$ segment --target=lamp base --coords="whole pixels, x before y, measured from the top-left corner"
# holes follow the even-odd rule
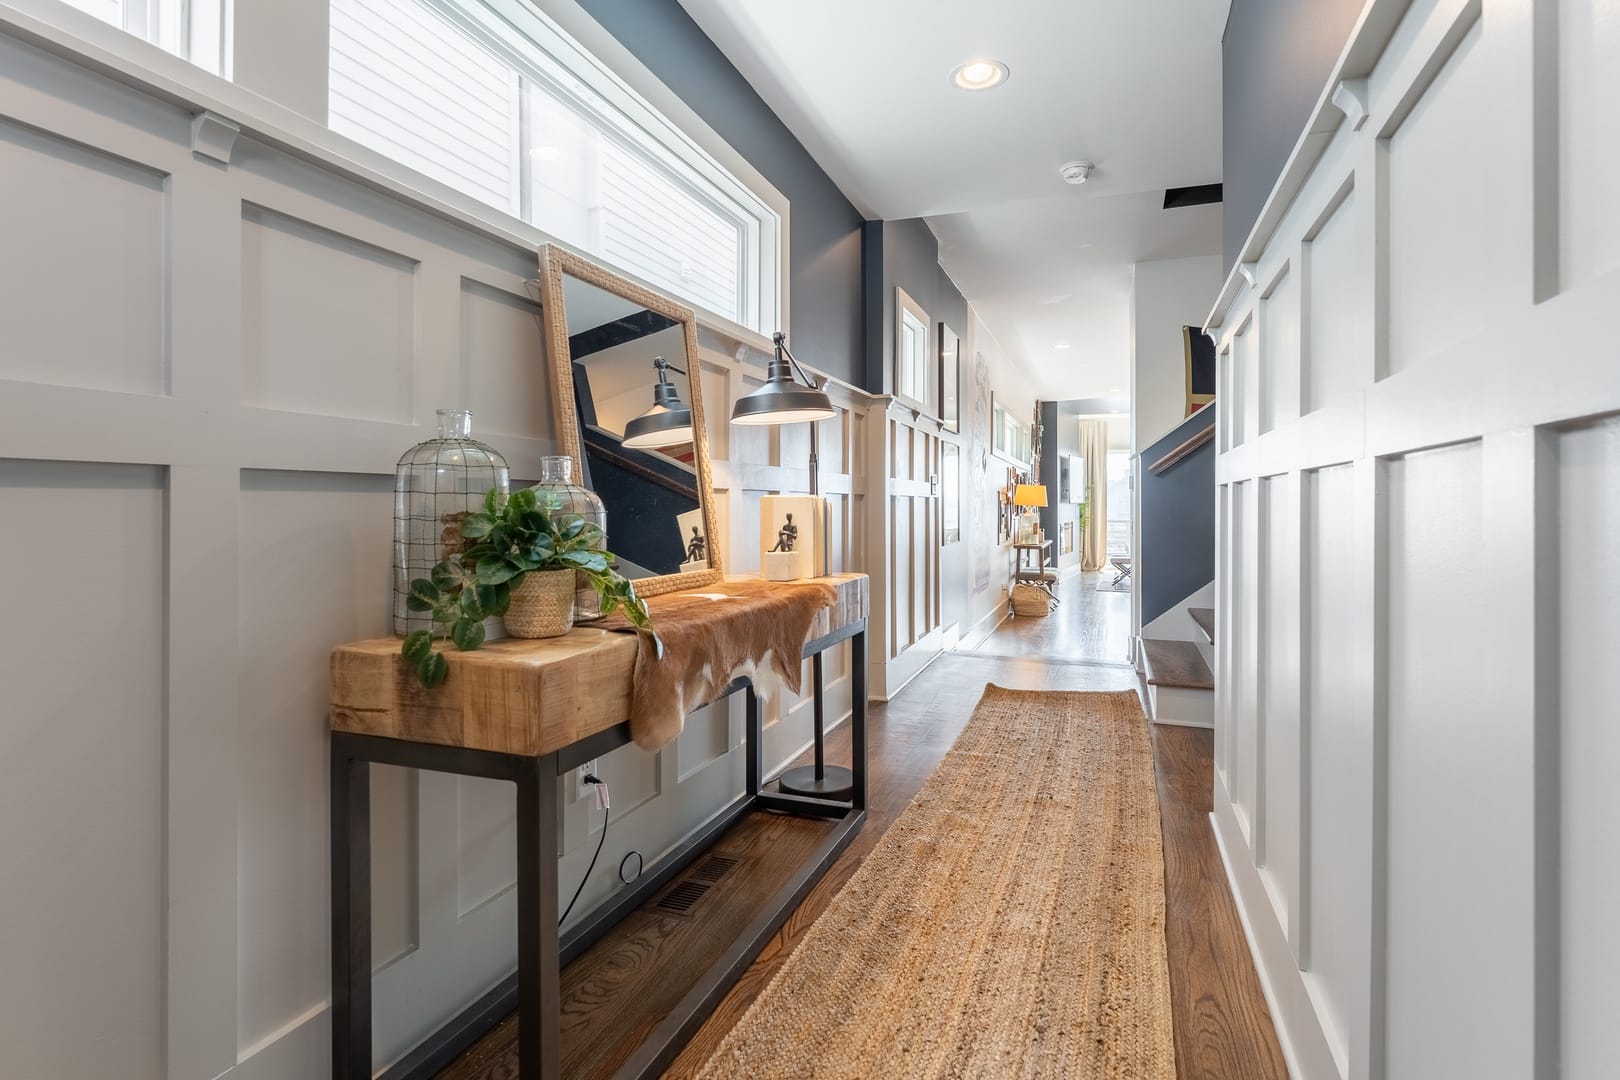
[[[814,766],[803,766],[790,769],[779,775],[778,784],[781,791],[788,794],[834,800],[849,800],[853,797],[854,780],[852,770],[839,766],[828,765],[823,767],[821,779],[816,779]]]

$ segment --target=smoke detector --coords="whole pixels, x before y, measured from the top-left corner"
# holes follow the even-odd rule
[[[1073,161],[1060,166],[1060,175],[1065,182],[1071,185],[1080,185],[1086,182],[1094,168],[1093,162],[1085,161]]]

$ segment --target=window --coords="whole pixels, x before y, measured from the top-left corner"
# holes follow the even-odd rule
[[[224,0],[65,0],[68,4],[154,44],[215,74],[224,74],[226,51]]]
[[[1108,450],[1106,461],[1106,506],[1107,510],[1106,541],[1108,555],[1130,555],[1132,508],[1130,454],[1128,450]]]
[[[609,262],[699,307],[764,333],[777,323],[780,219],[765,203],[523,0],[332,0],[329,121],[331,129]]]
[[[1030,465],[1032,456],[1032,434],[1029,426],[1020,422],[998,402],[992,402],[992,447],[997,454],[1020,464]]]
[[[893,392],[900,400],[931,415],[935,412],[932,394],[932,355],[929,317],[903,289],[896,288],[896,311],[898,319]]]

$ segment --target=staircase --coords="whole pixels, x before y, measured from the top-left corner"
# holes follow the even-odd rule
[[[1147,684],[1149,709],[1155,723],[1212,728],[1214,724],[1214,609],[1207,606],[1213,598],[1214,556],[1214,408],[1206,405],[1141,452],[1138,461],[1140,551],[1137,572],[1141,617],[1141,655]]]
[[[1214,636],[1214,609],[1189,606],[1186,610],[1204,637],[1203,642],[1148,637],[1142,641],[1146,669],[1150,710],[1154,723],[1213,728],[1213,701],[1214,679],[1212,668]]]

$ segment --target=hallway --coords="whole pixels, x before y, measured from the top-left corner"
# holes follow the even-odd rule
[[[1010,616],[976,644],[965,644],[958,652],[976,656],[1034,658],[1053,662],[1128,665],[1132,615],[1131,592],[1097,591],[1099,581],[1112,582],[1113,570],[1075,574],[1057,585],[1058,603],[1046,618]]]

